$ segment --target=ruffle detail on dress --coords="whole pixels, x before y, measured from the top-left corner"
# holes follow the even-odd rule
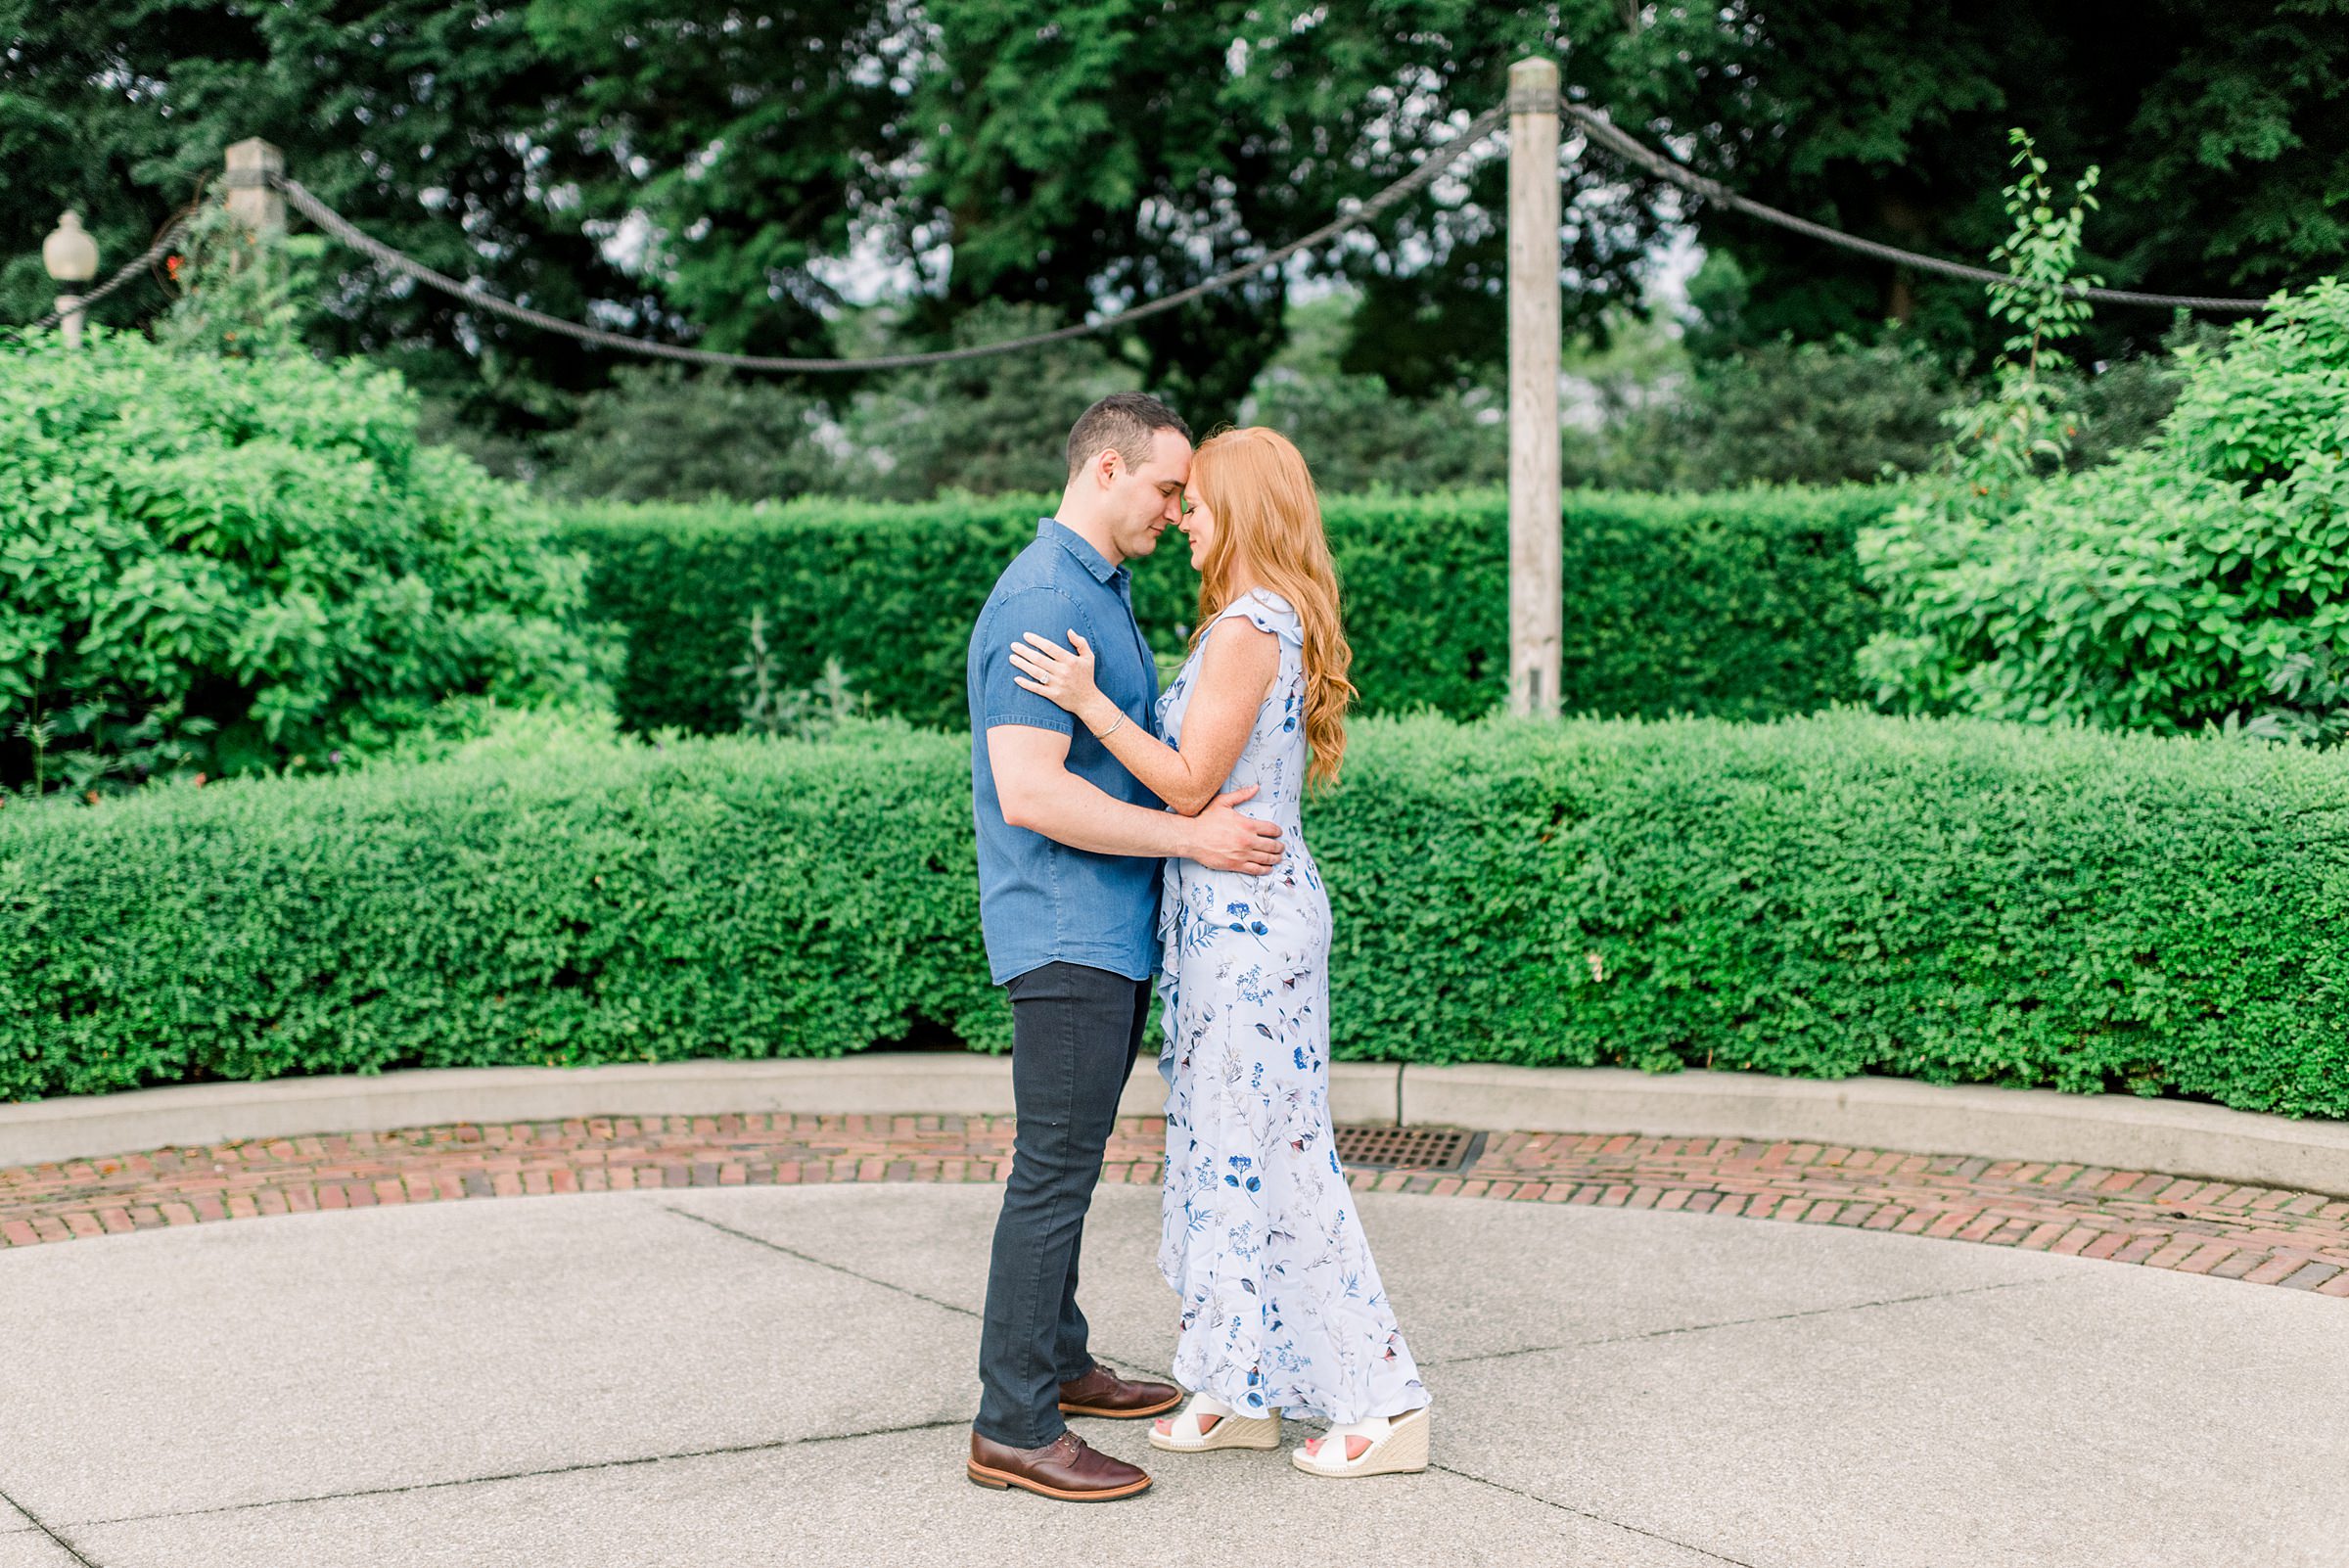
[[[1281,596],[1267,589],[1256,588],[1242,595],[1217,616],[1217,622],[1235,616],[1243,616],[1260,629],[1275,635],[1301,648],[1304,642],[1302,620],[1294,608]]]

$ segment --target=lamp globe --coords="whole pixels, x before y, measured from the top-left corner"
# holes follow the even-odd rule
[[[100,257],[95,241],[84,228],[77,213],[69,210],[61,215],[57,228],[43,242],[42,258],[49,277],[61,284],[84,283],[95,277]]]

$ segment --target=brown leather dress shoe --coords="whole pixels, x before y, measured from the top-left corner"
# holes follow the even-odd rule
[[[1149,1475],[1137,1467],[1092,1450],[1072,1431],[1041,1449],[1021,1450],[994,1443],[973,1432],[967,1473],[973,1483],[997,1490],[1017,1488],[1059,1500],[1089,1502],[1114,1500],[1137,1495],[1152,1485]]]
[[[1162,1413],[1181,1403],[1182,1392],[1170,1384],[1124,1379],[1107,1367],[1096,1363],[1092,1370],[1080,1379],[1059,1385],[1059,1409],[1065,1414],[1126,1419],[1147,1417]]]

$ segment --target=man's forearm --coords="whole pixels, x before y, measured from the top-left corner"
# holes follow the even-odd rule
[[[1179,857],[1188,854],[1192,820],[1165,810],[1152,809],[1120,801],[1081,777],[1056,769],[1051,777],[1036,784],[1017,823],[1070,847],[1095,853],[1142,857]]]

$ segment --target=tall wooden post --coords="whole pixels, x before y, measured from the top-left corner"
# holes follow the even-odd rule
[[[228,210],[255,232],[283,232],[286,223],[284,196],[266,182],[270,173],[282,174],[285,166],[283,151],[256,136],[226,147],[224,182]]]
[[[1509,347],[1510,712],[1549,719],[1558,715],[1562,619],[1559,382],[1561,349],[1561,234],[1558,96],[1561,70],[1554,60],[1529,57],[1510,68],[1508,247]]]

